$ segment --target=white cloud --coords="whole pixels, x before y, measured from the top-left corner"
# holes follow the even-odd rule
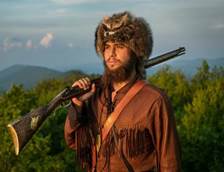
[[[56,3],[63,4],[67,4],[67,5],[71,4],[75,4],[88,3],[97,2],[101,0],[50,0]]]
[[[53,13],[51,11],[49,14],[57,16],[67,16],[69,14],[67,10],[68,9],[62,8],[58,9]]]
[[[30,48],[29,49],[33,48],[33,45],[32,40],[28,40],[26,43],[26,48]]]
[[[18,40],[20,39],[14,38],[5,38],[3,41],[3,50],[6,51],[13,48],[21,48],[23,45],[22,41]]]
[[[218,30],[220,30],[224,29],[224,23],[220,23],[215,25],[211,28]]]
[[[51,45],[52,40],[53,42],[54,37],[53,33],[49,33],[51,32],[48,33],[41,39],[40,44],[41,45],[46,48],[50,47]]]
[[[68,47],[71,48],[73,47],[73,43],[68,43]]]
[[[76,4],[89,3],[89,4],[92,3],[98,3],[102,2],[103,3],[107,3],[103,0],[50,0],[53,2],[60,4],[68,5],[72,4]],[[112,3],[120,2],[120,0],[110,0],[106,2],[114,2]],[[122,0],[125,2],[125,1],[127,2],[131,2],[128,0]],[[139,0],[132,0],[135,2],[139,2]]]

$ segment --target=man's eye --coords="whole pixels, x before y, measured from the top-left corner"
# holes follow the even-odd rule
[[[104,49],[108,49],[109,47],[110,46],[105,45]]]
[[[123,47],[124,49],[124,45],[120,44],[118,44],[117,47],[118,48],[122,49]]]

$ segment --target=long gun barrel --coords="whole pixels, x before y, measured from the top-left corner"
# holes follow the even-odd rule
[[[173,58],[185,54],[185,48],[183,47],[181,47],[177,49],[166,53],[153,58],[149,60],[146,60],[144,66],[145,68],[149,68],[150,67],[158,64]]]
[[[17,120],[12,123],[7,125],[9,131],[12,137],[15,149],[15,154],[18,155],[34,134],[46,119],[51,113],[53,111],[63,102],[72,98],[73,97],[78,97],[89,91],[90,90],[84,90],[77,87],[73,87],[71,88],[67,87],[49,102],[47,106],[40,107],[28,113],[21,118]],[[175,57],[185,54],[185,47],[181,47],[177,49],[145,61],[145,63],[144,67],[147,68],[163,62]],[[95,86],[100,86],[100,78],[96,78],[91,81],[97,85]]]

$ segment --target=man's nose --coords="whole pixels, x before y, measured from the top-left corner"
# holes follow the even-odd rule
[[[116,55],[116,47],[112,47],[110,53],[110,57],[115,57]]]

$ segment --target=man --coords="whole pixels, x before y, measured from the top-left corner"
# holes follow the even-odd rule
[[[72,99],[72,105],[69,110],[65,124],[65,139],[69,147],[76,150],[78,159],[83,167],[90,171],[95,171],[99,172],[104,171],[118,172],[133,171],[137,172],[150,171],[173,172],[180,171],[180,153],[176,130],[175,122],[169,102],[165,94],[157,88],[143,81],[145,74],[143,60],[149,57],[151,53],[153,43],[151,31],[149,26],[144,19],[135,17],[128,12],[123,12],[104,18],[96,29],[95,40],[96,51],[103,59],[105,70],[99,86],[92,84],[88,78],[84,78],[77,81],[72,85],[85,89],[91,88],[89,92],[82,96]]]

